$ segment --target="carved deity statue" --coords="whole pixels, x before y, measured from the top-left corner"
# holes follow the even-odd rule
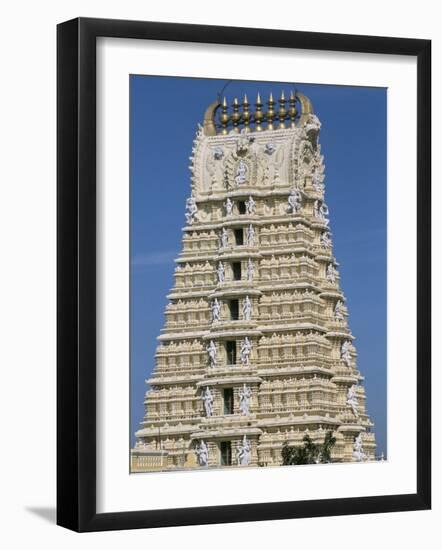
[[[348,388],[347,395],[346,403],[351,406],[353,412],[355,416],[358,416],[358,410],[357,408],[358,404],[356,392],[356,385],[352,385],[352,386]]]
[[[226,228],[224,226],[221,231],[220,238],[220,244],[222,248],[224,248],[228,247],[229,243],[228,232]]]
[[[345,321],[345,317],[343,311],[343,302],[340,300],[339,299],[336,303],[334,310],[334,314],[335,320],[340,321]]]
[[[237,450],[237,461],[238,465],[248,465],[250,460],[251,447],[251,443],[250,442],[246,437],[244,434],[242,442],[238,447]]]
[[[240,353],[241,363],[244,365],[249,365],[249,357],[251,353],[252,347],[251,343],[248,338],[247,335],[244,340],[241,342]]]
[[[326,270],[326,279],[331,283],[335,283],[336,281],[336,279],[337,271],[332,263],[329,263]]]
[[[351,356],[350,352],[351,342],[347,340],[342,343],[341,350],[341,358],[346,364],[349,368],[351,365]]]
[[[301,208],[302,200],[302,196],[300,192],[294,189],[293,190],[292,189],[288,198],[288,211],[294,214],[298,213]]]
[[[218,263],[217,272],[218,282],[222,284],[225,280],[225,270],[224,265],[221,261]]]
[[[328,249],[329,248],[331,247],[331,243],[330,234],[328,231],[324,231],[323,233],[322,231],[320,238],[320,242],[323,247]]]
[[[274,143],[272,142],[267,142],[265,145],[265,153],[269,155],[271,155],[276,151],[276,147]]]
[[[213,322],[220,321],[221,311],[221,305],[216,297],[212,302],[211,305],[212,318]]]
[[[226,214],[227,216],[231,216],[233,212],[233,208],[234,204],[232,200],[228,197],[227,197],[226,201],[224,204],[226,210]]]
[[[320,193],[324,190],[324,186],[322,183],[321,179],[321,174],[318,168],[315,168],[315,169],[312,176],[312,185],[316,192]]]
[[[248,171],[248,167],[246,163],[245,163],[243,159],[240,159],[236,172],[234,179],[236,184],[239,185],[244,184],[247,180]]]
[[[186,212],[185,214],[186,220],[189,225],[198,220],[197,215],[198,209],[196,203],[195,198],[191,197],[189,197],[186,201]]]
[[[251,300],[250,300],[248,295],[244,298],[242,310],[243,314],[243,319],[247,321],[250,321],[252,314],[252,305]]]
[[[311,113],[308,117],[304,124],[304,127],[307,134],[311,132],[315,132],[316,133],[320,130],[321,126],[321,123],[318,118],[315,114]]]
[[[222,160],[222,159],[224,156],[224,152],[222,148],[223,147],[218,146],[214,148],[214,150],[213,155],[215,160]]]
[[[207,444],[202,439],[199,444],[195,449],[196,457],[197,455],[198,464],[203,467],[207,467],[208,465],[209,456],[209,452]]]
[[[213,340],[210,340],[210,342],[206,349],[207,352],[209,356],[209,359],[210,367],[215,367],[216,363],[217,349],[215,344]]]
[[[353,450],[353,457],[354,457],[356,461],[360,461],[365,460],[366,456],[363,450],[362,440],[362,436],[360,432],[356,438],[355,438]]]
[[[214,401],[213,396],[208,386],[207,385],[205,390],[202,394],[201,398],[203,401],[206,417],[211,417],[213,414],[213,403]]]
[[[254,273],[255,267],[254,269],[254,264],[250,258],[249,258],[247,263],[246,272],[246,276],[248,281],[252,281],[253,279]]]
[[[327,217],[329,213],[329,209],[324,201],[316,200],[314,204],[314,217],[320,220],[327,225],[329,224],[329,221]]]
[[[252,224],[250,224],[246,231],[247,245],[250,246],[254,246],[255,244],[255,231]]]
[[[256,209],[256,203],[251,195],[248,199],[245,203],[246,209],[246,213],[249,215],[251,215],[255,213]]]
[[[239,391],[239,395],[240,401],[239,408],[241,412],[242,415],[248,415],[249,413],[250,404],[250,400],[252,393],[250,387],[248,386],[244,383],[242,388]]]

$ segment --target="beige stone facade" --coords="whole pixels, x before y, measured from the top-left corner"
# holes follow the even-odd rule
[[[248,443],[248,455],[242,464],[246,466],[280,466],[282,444],[300,445],[307,432],[315,442],[323,441],[326,431],[331,430],[337,439],[332,455],[333,461],[372,460],[375,455],[375,439],[365,407],[365,395],[343,293],[340,287],[338,264],[334,257],[328,213],[324,195],[324,165],[318,140],[320,125],[309,100],[299,92],[275,103],[271,97],[265,114],[259,96],[255,113],[251,115],[247,99],[231,111],[216,102],[208,108],[193,145],[191,161],[191,198],[187,206],[187,224],[183,229],[182,250],[176,261],[175,283],[168,297],[165,325],[160,334],[155,367],[145,399],[145,416],[136,434],[137,444],[131,452],[132,472],[203,467],[197,453],[204,441],[209,467],[234,467],[241,464],[241,445]]]

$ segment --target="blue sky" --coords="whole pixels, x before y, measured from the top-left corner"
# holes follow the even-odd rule
[[[325,197],[329,207],[335,257],[340,264],[341,287],[347,299],[350,325],[358,354],[358,368],[365,377],[368,412],[374,422],[379,454],[386,451],[386,130],[387,89],[320,85],[217,80],[132,75],[130,79],[131,259],[131,386],[131,445],[144,413],[145,380],[153,370],[156,339],[163,325],[166,297],[173,284],[174,259],[180,251],[186,198],[190,195],[189,157],[198,121],[202,122],[205,107],[214,100],[226,84],[225,94],[229,101],[246,93],[252,103],[258,90],[264,100],[271,92],[278,97],[283,88],[287,94],[294,87],[309,97],[322,124],[320,141],[325,160]]]

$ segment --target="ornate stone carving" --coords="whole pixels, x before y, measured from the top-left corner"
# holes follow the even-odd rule
[[[345,317],[343,311],[343,302],[340,300],[339,299],[336,303],[334,310],[334,316],[335,320],[340,321],[345,321]]]
[[[250,460],[251,448],[251,444],[249,440],[247,439],[246,435],[244,435],[241,444],[238,446],[237,451],[237,461],[238,465],[248,465]]]
[[[247,262],[246,273],[246,277],[248,281],[252,281],[254,276],[254,272],[255,270],[253,261],[249,258]]]
[[[362,437],[361,433],[359,433],[357,437],[355,439],[353,449],[353,458],[357,461],[363,461],[366,457],[366,456],[363,450]]]
[[[226,201],[224,204],[226,212],[226,216],[231,216],[233,212],[233,208],[234,204],[232,200],[228,197],[227,197]]]
[[[249,215],[251,215],[255,213],[256,209],[256,203],[251,195],[249,197],[245,204],[246,208],[246,213]]]
[[[197,458],[197,459],[199,466],[206,467],[208,466],[209,456],[209,450],[207,444],[203,441],[205,440],[201,440],[197,446],[196,445],[195,451]]]
[[[252,247],[255,245],[255,231],[252,224],[251,224],[247,227],[246,234],[246,240],[247,246]]]
[[[351,346],[351,342],[347,340],[346,340],[342,343],[341,350],[341,358],[346,364],[349,368],[351,366],[351,362],[352,358],[350,352]]]
[[[320,238],[320,242],[323,247],[327,249],[331,248],[331,244],[330,233],[327,231],[323,231],[321,234]]]
[[[336,283],[337,270],[336,269],[332,263],[329,263],[326,270],[326,278],[328,282],[332,283]]]
[[[327,217],[329,213],[329,209],[324,201],[316,200],[314,204],[314,217],[321,221],[326,225],[328,225],[329,221]]]
[[[240,159],[237,168],[234,180],[235,180],[236,185],[240,185],[245,184],[248,178],[248,167],[246,163],[243,159]]]
[[[271,155],[276,151],[276,147],[274,143],[275,142],[267,142],[265,145],[265,147],[264,151],[267,155]]]
[[[250,401],[252,393],[250,387],[248,386],[244,383],[242,388],[239,391],[239,395],[240,401],[239,408],[240,410],[242,415],[249,415]]]
[[[216,322],[220,321],[221,310],[221,306],[217,298],[216,298],[211,302],[212,321]]]
[[[203,392],[201,398],[203,402],[206,417],[211,417],[213,414],[213,403],[214,401],[213,396],[208,386],[206,386],[206,388]]]
[[[218,146],[214,148],[213,156],[215,160],[222,160],[224,156],[224,152],[222,147],[220,147]]]
[[[220,244],[221,248],[225,248],[229,246],[229,241],[228,232],[226,228],[224,226],[221,230],[220,239]]]
[[[209,358],[209,363],[210,367],[216,367],[217,350],[216,346],[213,340],[212,341],[211,339],[209,344],[206,348]]]
[[[347,395],[346,403],[351,406],[353,412],[355,416],[358,416],[358,404],[356,391],[356,387],[357,386],[353,385],[352,386],[348,388]]]
[[[193,197],[189,197],[186,201],[186,212],[185,216],[188,224],[191,225],[193,222],[198,220],[198,219],[197,215],[198,211],[197,205],[195,200]]]
[[[300,211],[302,203],[302,196],[300,192],[296,190],[293,189],[290,193],[290,194],[288,198],[288,211],[292,213],[292,214],[296,214]]]
[[[243,302],[242,313],[243,311],[243,319],[247,321],[251,321],[252,311],[252,304],[249,298],[249,296],[246,296]]]
[[[249,364],[249,359],[252,349],[252,345],[247,336],[246,336],[244,340],[241,342],[240,351],[240,355],[241,363],[244,365],[248,366]]]
[[[223,262],[220,261],[218,264],[217,271],[217,275],[218,281],[219,283],[223,283],[225,280],[225,270]]]

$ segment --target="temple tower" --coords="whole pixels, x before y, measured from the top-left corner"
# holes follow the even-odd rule
[[[176,261],[175,280],[165,312],[166,320],[156,353],[156,364],[145,399],[145,416],[136,434],[137,442],[131,453],[132,471],[210,467],[280,466],[282,444],[300,445],[306,432],[316,442],[322,442],[327,431],[332,430],[337,441],[332,454],[333,461],[374,460],[375,441],[371,422],[366,413],[363,378],[357,368],[357,356],[349,326],[345,297],[340,287],[338,264],[333,254],[329,214],[324,195],[324,165],[318,138],[321,125],[308,98],[296,91],[287,98],[282,94],[276,102],[271,94],[265,104],[258,95],[253,107],[246,96],[241,101],[216,101],[208,107],[193,144],[191,160],[191,194],[187,200],[181,252]]]

